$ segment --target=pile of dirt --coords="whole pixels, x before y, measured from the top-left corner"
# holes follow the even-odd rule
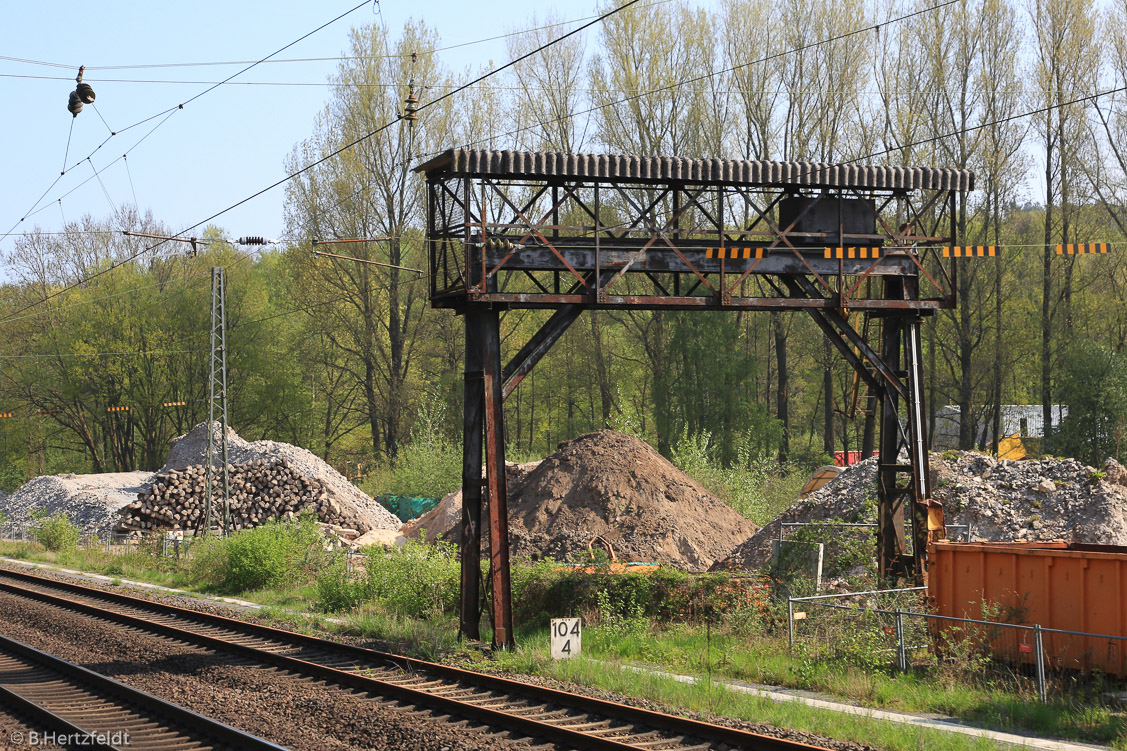
[[[239,465],[260,462],[273,463],[281,461],[296,474],[319,485],[328,498],[341,506],[343,516],[358,519],[365,529],[396,530],[401,526],[401,522],[377,502],[356,487],[330,465],[306,449],[285,443],[266,440],[247,442],[228,427],[228,464]],[[206,464],[208,423],[200,423],[187,433],[171,441],[169,457],[160,473]],[[217,447],[220,436],[220,424],[212,422],[212,431]]]
[[[1127,470],[1110,458],[1099,471],[1074,459],[1045,459],[1033,461],[998,460],[976,452],[950,451],[931,455],[933,497],[944,505],[947,525],[969,525],[969,532],[960,532],[958,539],[1049,541],[1054,540],[1127,546]],[[798,502],[734,550],[713,568],[747,569],[764,567],[770,563],[772,540],[778,539],[781,522],[876,522],[876,458],[851,466],[831,483]]]
[[[637,437],[605,429],[560,444],[558,451],[542,461],[510,497],[510,529],[514,555],[551,557],[563,561],[583,553],[596,535],[610,543],[620,560],[658,562],[689,570],[703,570],[758,530],[756,525],[728,507]]]
[[[564,562],[585,554],[592,539],[599,536],[611,545],[619,560],[657,562],[689,570],[703,570],[755,532],[758,527],[713,496],[640,439],[611,430],[600,430],[560,444],[558,451],[526,471],[527,465],[512,465],[509,477],[509,523],[513,556],[533,558],[550,557]],[[415,536],[424,528],[430,540],[435,531],[457,541],[461,493],[450,494],[440,506],[403,530]]]
[[[455,491],[446,495],[435,508],[419,517],[405,523],[401,529],[401,534],[407,538],[432,540],[440,539],[461,544],[462,491],[460,487]],[[522,486],[529,473],[538,466],[541,462],[517,463],[507,462],[506,467],[507,489],[511,498]],[[488,502],[483,500],[483,527],[487,524],[488,514]]]
[[[23,485],[14,493],[0,500],[0,509],[7,520],[0,527],[0,535],[10,537],[25,534],[32,523],[31,513],[39,509],[50,515],[63,513],[86,534],[99,535],[110,532],[116,520],[118,510],[135,500],[140,492],[151,482],[153,474],[146,472],[124,472],[95,474],[69,474],[36,477]]]

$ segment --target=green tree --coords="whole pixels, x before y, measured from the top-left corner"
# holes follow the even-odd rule
[[[286,216],[290,234],[302,242],[290,251],[294,258],[291,295],[318,322],[318,331],[345,357],[332,365],[348,375],[362,393],[374,454],[394,457],[406,432],[404,422],[411,401],[408,385],[424,323],[427,290],[423,279],[397,266],[425,267],[421,233],[425,202],[419,178],[411,172],[418,156],[450,146],[450,104],[427,108],[414,123],[399,118],[412,80],[418,92],[439,92],[451,82],[432,50],[438,46],[436,34],[422,24],[407,24],[398,40],[392,40],[382,26],[371,25],[351,31],[349,56],[343,59],[333,80],[332,99],[318,119],[313,135],[294,149],[286,165],[293,171],[349,142],[355,146],[287,184]],[[391,265],[387,267],[326,258],[310,262],[311,239],[385,238],[346,245],[344,254]]]
[[[1098,343],[1083,341],[1070,348],[1063,369],[1059,391],[1063,403],[1068,406],[1068,413],[1055,433],[1049,448],[1055,453],[1076,457],[1089,464],[1098,466],[1104,458],[1111,456],[1118,458],[1123,429],[1127,426],[1127,358]]]

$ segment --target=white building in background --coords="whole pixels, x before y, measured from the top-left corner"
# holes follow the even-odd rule
[[[1001,438],[1017,434],[1022,437],[1044,438],[1044,425],[1041,405],[1001,405]],[[958,448],[961,409],[956,405],[947,405],[936,413],[935,430],[931,448],[935,451]],[[984,446],[988,448],[992,442],[992,414],[988,412],[979,416],[979,424],[974,427],[975,447]],[[1059,426],[1068,413],[1068,405],[1053,405],[1052,410],[1053,426]]]

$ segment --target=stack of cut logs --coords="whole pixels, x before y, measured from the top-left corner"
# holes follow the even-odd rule
[[[331,498],[319,480],[302,476],[282,460],[261,461],[229,466],[230,508],[232,527],[236,530],[256,526],[279,518],[293,518],[305,509],[312,510],[322,523],[364,532],[366,528],[351,509]],[[139,532],[170,528],[195,529],[206,511],[206,470],[202,464],[155,475],[150,487],[139,494],[138,499],[121,509],[116,531],[120,533]],[[222,524],[222,482],[217,468],[213,492],[212,527]]]

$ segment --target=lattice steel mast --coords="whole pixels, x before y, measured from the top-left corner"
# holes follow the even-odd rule
[[[213,267],[211,281],[210,375],[209,380],[208,434],[206,468],[206,493],[203,535],[210,531],[215,485],[215,471],[214,462],[216,447],[215,422],[217,410],[220,414],[219,439],[219,449],[221,464],[222,516],[222,529],[225,536],[230,532],[228,449],[227,427],[228,423],[227,401],[225,273],[223,267]]]

